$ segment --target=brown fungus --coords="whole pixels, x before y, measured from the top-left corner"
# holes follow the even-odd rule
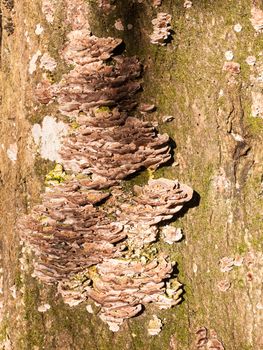
[[[68,35],[68,43],[64,48],[62,52],[62,56],[68,64],[69,63],[83,65],[93,63],[93,62],[104,61],[108,59],[112,56],[114,49],[121,44],[122,40],[113,38],[99,38],[91,34],[91,32],[87,29],[71,31]]]
[[[256,32],[261,33],[263,32],[263,12],[260,8],[255,5],[253,5],[251,9],[251,16],[250,20],[252,25],[254,28]]]
[[[162,0],[152,0],[153,6],[156,7],[161,6],[162,2]]]
[[[53,98],[52,85],[48,80],[44,80],[38,84],[36,88],[35,94],[36,100],[42,104],[48,104]]]
[[[92,182],[84,179],[78,181],[73,178],[63,183],[48,188],[43,195],[42,204],[34,207],[31,214],[25,217],[20,224],[20,229],[23,233],[23,237],[33,249],[35,254],[34,263],[34,275],[46,283],[58,283],[58,290],[65,302],[72,306],[90,298],[102,307],[100,313],[102,319],[107,322],[112,330],[117,330],[126,318],[134,317],[140,311],[143,304],[154,302],[160,309],[174,307],[181,299],[181,284],[175,279],[169,279],[173,271],[173,265],[167,256],[155,253],[155,258],[143,259],[139,249],[155,240],[158,230],[156,224],[162,220],[172,217],[192,195],[192,190],[186,186],[174,181],[163,179],[149,181],[148,185],[143,188],[136,187],[137,197],[123,193],[121,189],[113,189],[112,200],[107,200],[110,193],[92,190]],[[139,252],[136,259],[132,253],[136,248]],[[103,207],[98,205],[105,200]],[[128,252],[124,250],[125,246],[129,248]]]
[[[93,191],[80,186],[78,181],[70,181],[47,189],[42,198],[42,204],[34,207],[31,214],[25,217],[20,224],[20,229],[23,233],[25,239],[33,249],[36,255],[34,266],[35,268],[35,275],[45,282],[50,283],[63,280],[74,274],[80,273],[88,267],[103,261],[104,257],[110,257],[121,255],[115,244],[124,239],[126,235],[121,224],[108,219],[106,214],[102,208],[93,206],[109,196],[108,193]]]
[[[141,122],[139,119],[132,117],[125,118],[124,114],[118,113],[124,125],[118,125],[107,128],[102,126],[106,123],[110,124],[119,123],[115,118],[118,112],[107,114],[113,117],[112,122],[109,117],[104,120],[100,126],[82,126],[75,131],[66,141],[62,150],[61,155],[65,168],[74,172],[93,173],[101,176],[110,180],[121,180],[133,173],[143,168],[150,168],[155,169],[161,164],[167,162],[170,158],[169,136],[165,134],[159,136],[149,122]],[[93,124],[97,122],[94,117]],[[89,118],[86,118],[87,123]]]
[[[94,62],[83,66],[79,65],[67,74],[59,84],[53,86],[53,96],[57,96],[60,112],[65,115],[70,116],[77,117],[80,112],[87,114],[92,107],[117,106],[122,110],[132,110],[136,105],[134,95],[140,90],[140,83],[136,81],[140,74],[140,64],[136,58],[126,58],[116,59],[116,56],[114,59],[115,64],[107,66],[101,62]]]
[[[172,18],[170,14],[164,13],[160,12],[162,13],[158,13],[156,18],[152,20],[153,28],[153,32],[150,37],[151,41],[152,44],[156,44],[161,46],[165,46],[167,44],[167,40],[170,38],[171,34],[171,20]]]
[[[124,203],[121,203],[116,213],[119,221],[124,225],[124,229],[127,234],[128,239],[127,240],[130,249],[135,256],[140,256],[142,248],[150,243],[155,241],[158,233],[158,229],[157,225],[162,221],[171,219],[177,212],[181,210],[184,204],[191,200],[193,193],[191,188],[178,182],[161,178],[156,180],[150,180],[148,184],[144,187],[134,186],[134,191],[137,196],[133,197],[126,197]]]
[[[86,17],[88,13],[87,4],[81,0],[70,1],[66,0],[67,20],[72,29],[68,36],[68,41],[60,54],[67,64],[73,65],[72,70],[63,76],[60,82],[52,85],[47,80],[38,86],[36,95],[40,103],[46,104],[57,98],[60,112],[74,121],[74,127],[64,140],[60,155],[64,170],[70,172],[62,183],[47,187],[42,197],[42,204],[33,207],[32,212],[20,221],[19,226],[22,238],[34,251],[34,275],[46,283],[55,283],[65,302],[72,306],[91,298],[100,308],[100,318],[109,325],[111,330],[117,331],[124,320],[135,316],[142,310],[142,306],[153,302],[161,309],[175,306],[181,299],[181,285],[173,275],[173,264],[168,257],[148,246],[157,239],[159,222],[172,218],[191,198],[193,191],[187,186],[175,181],[164,179],[152,180],[144,187],[135,186],[134,193],[126,193],[119,187],[121,180],[143,168],[155,169],[171,158],[168,134],[159,135],[152,125],[135,117],[136,113],[130,114],[137,107],[136,94],[140,88],[142,65],[136,57],[116,56],[116,49],[121,43],[121,39],[109,38],[99,38],[92,35]],[[154,41],[163,46],[170,34],[171,15],[158,13]],[[154,106],[144,104],[145,112],[153,110]],[[145,245],[151,250],[148,256],[142,249]],[[111,187],[111,195],[104,190]],[[108,1],[100,1],[102,6]]]
[[[37,95],[40,102],[47,103],[52,98],[57,97],[60,111],[67,116],[75,118],[80,127],[75,130],[65,143],[61,155],[65,168],[76,173],[95,174],[110,180],[120,180],[143,168],[156,168],[171,158],[168,135],[158,135],[150,123],[141,121],[134,117],[129,117],[127,113],[136,106],[135,95],[140,88],[139,78],[141,74],[141,65],[137,58],[133,57],[114,56],[113,51],[122,42],[118,39],[108,38],[97,38],[90,33],[87,25],[81,29],[72,31],[68,36],[68,42],[62,52],[64,59],[69,63],[74,63],[75,67],[67,74],[66,73],[60,83],[49,86],[46,82],[39,86]],[[106,64],[107,59],[111,59],[111,65]]]
[[[89,297],[102,306],[100,313],[102,319],[112,327],[112,323],[116,325],[116,330],[123,323],[124,319],[131,318],[140,312],[142,308],[141,304],[153,302],[163,308],[168,308],[178,303],[179,296],[176,292],[173,296],[167,296],[166,291],[166,285],[164,280],[170,277],[173,270],[172,265],[165,256],[161,256],[146,264],[139,262],[114,259],[107,259],[101,264],[97,265],[96,278],[94,278],[92,287],[88,293]]]
[[[150,225],[155,225],[162,221],[171,219],[176,213],[182,209],[183,205],[191,199],[194,191],[189,187],[187,185],[181,184],[177,181],[170,180],[163,178],[154,180],[150,180],[147,186],[141,187],[136,185],[134,189],[137,194],[137,196],[133,199],[136,204],[133,208],[137,208],[135,212],[128,206],[126,206],[126,212],[131,214],[134,219],[138,222],[146,222]]]

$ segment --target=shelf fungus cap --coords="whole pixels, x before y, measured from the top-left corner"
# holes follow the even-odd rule
[[[152,44],[156,44],[161,46],[165,46],[167,44],[167,40],[171,35],[171,19],[172,19],[171,15],[161,12],[159,13],[158,13],[156,18],[152,20],[153,28],[153,32],[150,37],[151,41]]]
[[[97,265],[95,278],[93,278],[93,283],[92,287],[88,292],[88,296],[94,301],[102,306],[100,313],[100,317],[109,325],[112,330],[117,328],[122,324],[124,320],[136,316],[141,310],[143,304],[154,302],[161,308],[168,308],[176,304],[173,301],[179,298],[170,298],[166,296],[164,280],[171,276],[173,269],[172,265],[166,256],[160,255],[159,258],[154,259],[145,264],[140,261],[132,260],[110,259],[105,259],[103,263]],[[165,304],[165,307],[160,306]]]
[[[163,238],[166,243],[171,244],[172,244],[179,241],[183,238],[183,233],[181,228],[177,228],[173,226],[169,225],[165,225],[162,229]]]
[[[250,18],[251,23],[254,28],[256,32],[261,33],[263,32],[263,10],[262,10],[258,7],[254,5],[253,4],[251,11],[251,20]]]
[[[155,7],[161,6],[162,2],[162,0],[152,0],[154,8]]]
[[[80,275],[78,275],[74,276],[69,279],[62,281],[58,283],[58,291],[61,295],[63,299],[63,301],[71,307],[75,306],[79,304],[87,299],[87,290],[90,288],[91,280],[84,274]]]
[[[153,315],[153,317],[149,322],[148,327],[148,331],[149,335],[153,336],[158,335],[161,331],[163,325],[161,319],[159,318],[155,315]]]
[[[138,186],[134,186],[134,192],[138,195],[134,199],[137,204],[136,211],[133,215],[137,213],[139,221],[145,221],[152,225],[156,224],[164,220],[171,219],[177,212],[181,210],[185,203],[189,202],[192,198],[193,194],[193,190],[189,186],[180,183],[176,180],[170,180],[163,178],[154,180],[150,180],[146,186],[142,187]]]

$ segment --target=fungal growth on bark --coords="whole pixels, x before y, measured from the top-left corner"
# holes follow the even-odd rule
[[[261,33],[262,33],[263,29],[263,12],[259,7],[254,4],[253,5],[251,9],[251,20],[250,18],[251,23],[254,28],[256,32]]]
[[[62,114],[75,119],[79,127],[70,135],[63,148],[61,154],[65,168],[76,173],[93,173],[114,180],[119,180],[143,168],[150,168],[154,169],[171,158],[168,134],[158,135],[150,123],[144,122],[134,117],[130,117],[128,113],[136,106],[135,94],[140,88],[139,78],[141,74],[141,65],[137,58],[133,57],[114,56],[111,60],[111,64],[107,66],[106,62],[113,54],[114,49],[122,42],[118,39],[108,38],[98,38],[92,35],[88,29],[72,31],[68,36],[69,40],[63,52],[63,57],[67,63],[74,63],[75,67],[67,74],[63,78],[59,84],[50,85],[46,81],[40,85],[37,92],[39,102],[47,103],[49,98],[56,97]]]
[[[158,135],[150,123],[142,121],[136,118],[127,116],[117,110],[110,112],[106,112],[98,110],[93,115],[77,118],[77,122],[82,124],[67,140],[61,152],[61,154],[65,168],[76,173],[81,172],[85,174],[92,172],[94,174],[99,175],[110,180],[120,180],[137,171],[143,168],[149,168],[156,169],[160,164],[164,163],[170,159],[170,154],[169,139],[168,135]],[[108,127],[105,124],[113,124]],[[100,122],[104,116],[105,120]]]
[[[167,43],[167,41],[171,35],[171,19],[172,19],[171,15],[161,12],[159,13],[158,13],[156,18],[152,20],[153,28],[153,32],[150,37],[151,41],[152,44],[156,44],[161,46],[165,46]]]
[[[93,300],[102,305],[100,313],[101,319],[108,323],[112,330],[117,330],[124,320],[132,317],[139,313],[142,309],[142,304],[153,302],[161,309],[169,308],[175,305],[181,300],[180,295],[182,291],[180,289],[180,283],[176,281],[176,288],[169,288],[171,282],[165,283],[164,280],[169,278],[173,270],[172,264],[166,260],[164,256],[157,258],[148,263],[143,263],[139,261],[128,261],[113,259],[106,260],[101,264],[97,266],[97,275],[94,280],[93,287],[88,293]]]
[[[109,13],[116,8],[116,5],[110,4],[113,2],[110,0],[97,0],[98,4],[98,5],[104,12],[108,14]]]
[[[140,89],[140,83],[138,80],[141,74],[141,63],[134,57],[115,56],[108,62],[111,64],[106,64],[112,55],[114,50],[121,44],[121,40],[112,38],[98,38],[92,35],[89,29],[84,29],[72,31],[68,35],[68,42],[62,53],[62,56],[68,64],[74,64],[75,66],[68,74],[64,75],[60,83],[48,86],[47,87],[50,98],[56,97],[59,104],[59,108],[62,114],[71,117],[77,117],[81,111],[83,113],[88,113],[91,107],[117,106],[122,110],[130,110],[134,108],[136,104],[135,97],[136,92]],[[39,100],[41,103],[41,93]]]
[[[139,91],[142,66],[137,58],[114,54],[115,49],[121,44],[121,40],[113,38],[99,38],[91,34],[86,18],[87,6],[80,0],[73,2],[68,1],[68,20],[73,29],[68,35],[68,41],[61,53],[62,57],[67,64],[73,65],[72,70],[63,76],[59,83],[52,84],[46,79],[38,86],[37,95],[39,103],[48,104],[57,99],[60,112],[75,124],[64,141],[60,153],[61,162],[65,176],[58,182],[52,180],[52,175],[48,176],[47,187],[42,196],[42,203],[32,208],[32,212],[21,220],[19,227],[23,241],[32,248],[34,255],[34,275],[45,283],[57,285],[58,290],[65,302],[72,306],[89,299],[101,307],[99,314],[102,320],[107,323],[112,331],[117,331],[124,320],[137,315],[142,309],[143,305],[154,303],[160,308],[170,308],[178,303],[182,292],[181,285],[174,274],[174,264],[169,257],[151,245],[157,240],[160,222],[171,219],[192,198],[193,192],[191,188],[174,180],[160,179],[149,180],[146,186],[134,186],[133,191],[128,193],[123,190],[122,181],[130,175],[144,168],[155,170],[171,158],[168,134],[160,135],[151,124],[136,117],[137,111],[136,93]],[[162,19],[168,23],[171,19],[169,15],[161,14]],[[155,39],[161,44],[165,39]]]
[[[174,181],[164,179],[156,180],[151,180],[145,188],[137,188],[133,190],[139,194],[135,197],[130,194],[124,194],[118,203],[116,188],[112,198],[103,207],[98,204],[108,199],[110,193],[94,190],[83,180],[76,180],[70,179],[64,183],[48,187],[42,198],[42,204],[34,207],[32,213],[24,218],[20,225],[20,229],[25,239],[35,252],[34,269],[34,275],[46,283],[58,283],[58,290],[61,294],[65,302],[72,306],[89,298],[102,306],[100,314],[102,319],[108,323],[112,329],[117,329],[124,319],[129,318],[140,312],[143,304],[153,302],[161,308],[169,308],[180,302],[181,284],[174,278],[167,281],[173,273],[173,264],[166,255],[158,254],[152,260],[144,255],[142,248],[156,240],[159,222],[170,218],[181,209],[183,204],[190,200],[192,195],[192,190],[186,186]],[[149,240],[148,232],[153,233]],[[121,189],[117,189],[120,195]]]
[[[111,222],[100,207],[95,206],[108,197],[108,193],[100,192],[93,190],[89,190],[87,186],[82,186],[76,181],[72,180],[67,183],[51,187],[44,193],[42,204],[33,208],[32,213],[24,219],[23,232],[36,254],[35,267],[35,275],[45,282],[52,282],[59,281],[73,274],[79,273],[88,267],[103,261],[103,257],[110,257],[119,256],[117,250],[116,243],[126,238],[121,225],[117,222]]]
[[[153,0],[152,3],[153,1],[153,6],[156,7],[161,6],[162,2],[162,0]]]

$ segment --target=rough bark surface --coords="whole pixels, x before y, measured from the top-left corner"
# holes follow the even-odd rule
[[[1,41],[0,197],[1,261],[0,348],[20,350],[61,349],[146,349],[192,350],[196,349],[259,350],[263,348],[262,327],[263,314],[262,283],[263,176],[262,161],[263,122],[262,109],[263,43],[261,30],[263,26],[263,2],[247,0],[195,0],[191,2],[180,0],[165,0],[155,8],[151,0],[139,1],[89,1],[91,30],[97,36],[122,38],[125,44],[125,54],[138,56],[144,65],[143,90],[139,96],[140,102],[156,104],[156,111],[141,117],[157,123],[160,133],[167,132],[174,142],[174,164],[157,169],[152,176],[176,179],[188,184],[197,192],[191,207],[178,217],[174,225],[183,229],[185,239],[172,245],[157,243],[157,249],[169,252],[178,265],[178,277],[185,290],[183,303],[173,309],[161,311],[152,306],[147,311],[125,323],[119,332],[113,334],[95,314],[89,314],[84,304],[71,308],[63,303],[54,288],[40,284],[32,277],[31,256],[21,249],[16,228],[17,220],[39,202],[46,174],[54,167],[54,163],[43,159],[36,152],[31,130],[34,123],[41,123],[47,114],[65,122],[54,104],[41,107],[35,100],[35,89],[43,73],[39,66],[39,57],[47,52],[57,61],[57,68],[52,72],[45,72],[49,79],[58,83],[70,67],[59,57],[66,40],[66,34],[71,30],[66,22],[65,0],[43,1],[54,6],[54,20],[52,24],[47,22],[42,11],[42,0],[2,1]],[[172,40],[165,46],[154,45],[149,41],[153,30],[151,22],[159,11],[172,15]],[[162,332],[155,336],[150,336],[147,331],[149,322],[156,314],[163,322]],[[125,182],[128,192],[133,185],[147,182],[150,172],[144,171]],[[45,312],[40,312],[39,307],[47,304],[51,307]],[[168,123],[165,116],[174,116]],[[234,58],[228,61],[233,52]]]

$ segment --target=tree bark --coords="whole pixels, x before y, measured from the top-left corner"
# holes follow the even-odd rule
[[[57,69],[49,75],[57,83],[69,68],[60,56],[70,28],[66,20],[65,0],[54,0],[54,22],[48,23],[43,13],[41,0],[10,1],[2,0],[1,57],[0,181],[1,273],[2,288],[0,314],[1,320],[0,349],[30,350],[47,349],[145,349],[190,350],[194,349],[259,350],[263,348],[262,327],[263,310],[262,287],[263,171],[262,167],[263,115],[263,43],[262,39],[263,11],[262,1],[240,0],[194,0],[188,9],[182,0],[163,0],[160,7],[154,7],[152,1],[88,1],[91,30],[95,36],[122,38],[125,45],[124,56],[138,56],[143,64],[143,90],[137,95],[138,103],[156,104],[156,111],[140,117],[155,123],[160,133],[168,133],[173,142],[174,163],[154,171],[154,178],[178,179],[195,190],[194,200],[176,219],[174,226],[183,229],[185,239],[172,245],[157,242],[158,250],[168,253],[177,264],[178,278],[184,286],[184,297],[180,305],[168,310],[157,310],[154,305],[147,306],[143,313],[125,322],[118,333],[112,333],[96,314],[89,314],[83,304],[71,308],[64,303],[54,287],[46,286],[32,277],[31,258],[20,244],[19,232],[16,228],[18,220],[40,202],[40,194],[44,189],[45,175],[54,167],[54,163],[43,159],[36,153],[32,138],[32,124],[41,123],[47,114],[61,119],[56,105],[40,106],[35,99],[35,89],[43,74],[36,55],[36,70],[30,73],[29,65],[34,54],[47,52],[57,61]],[[149,37],[153,30],[151,21],[160,11],[172,15],[172,40],[164,46],[151,44]],[[156,336],[147,335],[148,322],[156,314],[162,321],[162,331]],[[145,170],[126,182],[128,188],[143,181],[148,176]],[[38,311],[39,305],[50,304],[50,309],[43,313]],[[125,30],[117,30],[115,24],[118,19]],[[39,35],[36,29],[38,24],[44,30]],[[165,116],[173,116],[172,120],[167,122]],[[28,267],[23,271],[20,265]]]

